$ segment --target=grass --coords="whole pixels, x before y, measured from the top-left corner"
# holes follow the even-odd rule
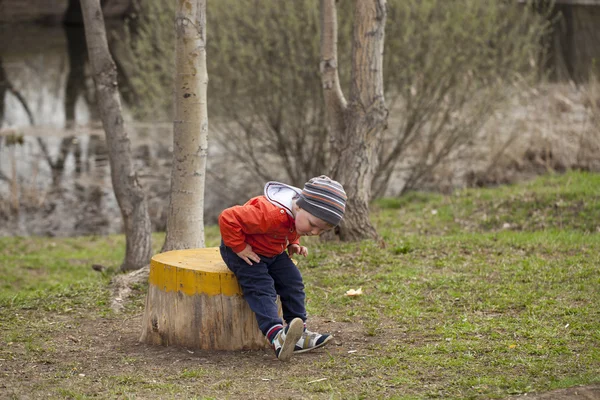
[[[355,252],[345,269],[323,257],[322,266],[309,280],[308,287],[312,287],[311,306],[316,313],[363,324],[371,335],[386,337],[392,332],[392,341],[383,340],[377,353],[388,355],[368,359],[370,369],[381,368],[391,381],[398,380],[407,392],[426,396],[467,397],[480,393],[490,397],[533,391],[545,391],[576,379],[581,383],[598,382],[600,369],[600,313],[598,309],[600,282],[598,275],[600,237],[595,233],[547,231],[541,232],[460,233],[442,236],[415,236],[404,240],[412,250],[408,253],[392,251],[370,244]],[[354,300],[341,295],[345,289],[360,286],[366,295]],[[433,379],[437,382],[428,390],[423,391],[422,382]]]
[[[299,263],[305,279],[309,314],[346,328],[338,335],[347,339],[342,345],[282,366],[265,356],[231,354],[207,366],[197,360],[177,365],[173,354],[153,369],[145,366],[154,362],[151,354],[121,350],[118,371],[97,363],[98,377],[80,376],[84,364],[77,357],[63,362],[55,360],[66,355],[64,340],[56,340],[92,320],[120,326],[143,311],[144,286],[122,316],[109,311],[107,283],[123,258],[124,237],[38,238],[0,238],[0,363],[11,367],[0,372],[9,389],[24,383],[7,371],[19,363],[54,367],[52,378],[27,386],[33,394],[48,393],[67,398],[89,398],[100,392],[123,398],[237,398],[270,395],[287,398],[292,391],[300,398],[503,398],[509,395],[600,383],[600,234],[600,175],[572,171],[563,175],[548,175],[522,185],[459,191],[452,195],[413,193],[398,199],[385,199],[374,203],[372,217],[383,240],[379,242],[345,243],[321,243],[313,237],[307,240],[311,255]],[[208,227],[207,244],[214,247],[219,241],[217,228]],[[363,296],[344,296],[348,289],[362,287]],[[90,269],[93,263],[110,267],[103,275]],[[157,234],[154,238],[158,250],[164,236]]]

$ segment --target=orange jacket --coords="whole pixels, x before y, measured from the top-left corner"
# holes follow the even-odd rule
[[[272,257],[285,251],[290,244],[299,244],[299,237],[295,228],[295,221],[284,208],[274,205],[264,196],[259,196],[251,199],[242,206],[234,206],[223,211],[219,217],[219,224],[223,243],[237,253],[245,249],[246,243],[252,247],[254,252],[262,256]]]

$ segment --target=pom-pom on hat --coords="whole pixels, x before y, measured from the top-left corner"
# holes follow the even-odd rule
[[[347,198],[345,191],[340,183],[324,175],[311,179],[306,183],[297,202],[298,206],[313,215],[334,226],[338,225],[342,219],[345,211],[345,206]]]

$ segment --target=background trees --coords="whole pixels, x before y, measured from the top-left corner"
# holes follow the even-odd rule
[[[439,0],[388,0],[383,65],[383,86],[389,112],[388,129],[382,133],[371,190],[374,195],[395,194],[426,184],[443,170],[445,160],[464,157],[483,125],[504,101],[533,82],[538,71],[539,58],[543,51],[541,38],[548,28],[544,16],[514,2],[483,3],[473,0],[450,2]],[[319,65],[319,3],[315,0],[288,2],[264,0],[250,4],[224,0],[210,5],[208,17],[212,35],[207,50],[212,56],[207,60],[211,78],[209,85],[212,136],[221,154],[235,154],[234,163],[214,167],[207,173],[210,180],[232,183],[229,189],[239,201],[258,191],[266,179],[278,179],[300,186],[311,176],[328,171],[332,164],[331,139],[327,131]],[[133,48],[157,55],[149,65],[137,65],[144,79],[161,83],[153,93],[141,97],[151,105],[160,105],[172,89],[169,49],[172,38],[155,35],[163,29],[154,25],[160,21],[154,15],[167,15],[169,6],[150,0],[145,7],[154,8],[151,15],[141,9],[136,25],[139,36]],[[355,82],[350,70],[354,1],[339,1],[337,5],[338,17],[338,68],[340,88],[348,92]]]
[[[204,218],[203,211],[206,163],[208,151],[208,129],[207,96],[208,75],[206,65],[206,0],[178,0],[175,21],[176,43],[175,96],[173,150],[173,162],[171,170],[171,186],[166,235],[163,251],[176,249],[204,247]]]
[[[547,9],[534,9],[527,5],[519,5],[514,2],[496,2],[488,3],[475,0],[448,1],[391,0],[389,20],[394,22],[388,24],[384,62],[386,97],[393,112],[391,128],[379,156],[380,162],[373,185],[374,193],[378,197],[386,193],[392,177],[401,178],[402,184],[393,191],[399,193],[418,187],[433,176],[449,157],[463,157],[475,136],[496,110],[519,91],[527,90],[540,75],[539,63],[545,56],[545,50],[542,46],[543,38],[548,32]]]
[[[369,219],[369,203],[371,199],[371,186],[377,167],[383,132],[387,124],[388,111],[384,99],[383,76],[383,54],[387,8],[386,0],[356,1],[353,22],[351,63],[351,80],[348,101],[344,96],[339,82],[337,48],[337,15],[336,2],[332,0],[321,0],[321,72],[329,130],[331,135],[331,150],[334,156],[332,176],[343,184],[348,196],[346,214],[338,230],[341,240],[356,240],[364,238],[376,238],[377,234]]]
[[[122,271],[140,269],[149,262],[151,254],[151,229],[145,193],[138,180],[137,175],[133,167],[130,143],[122,115],[120,97],[118,90],[116,67],[108,49],[104,20],[99,0],[90,0],[82,2],[82,10],[84,18],[87,46],[97,91],[98,102],[108,147],[112,182],[115,193],[123,218],[126,241],[126,250],[125,259],[121,267]]]

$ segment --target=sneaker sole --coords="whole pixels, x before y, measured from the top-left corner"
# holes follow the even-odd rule
[[[320,344],[310,348],[300,350],[296,350],[295,349],[294,354],[299,354],[311,351],[319,348],[324,346],[333,339],[333,336],[329,336]]]
[[[290,359],[294,352],[295,345],[300,338],[304,329],[304,322],[299,318],[295,318],[289,325],[286,335],[285,341],[280,350],[278,358],[282,361],[287,361]]]

